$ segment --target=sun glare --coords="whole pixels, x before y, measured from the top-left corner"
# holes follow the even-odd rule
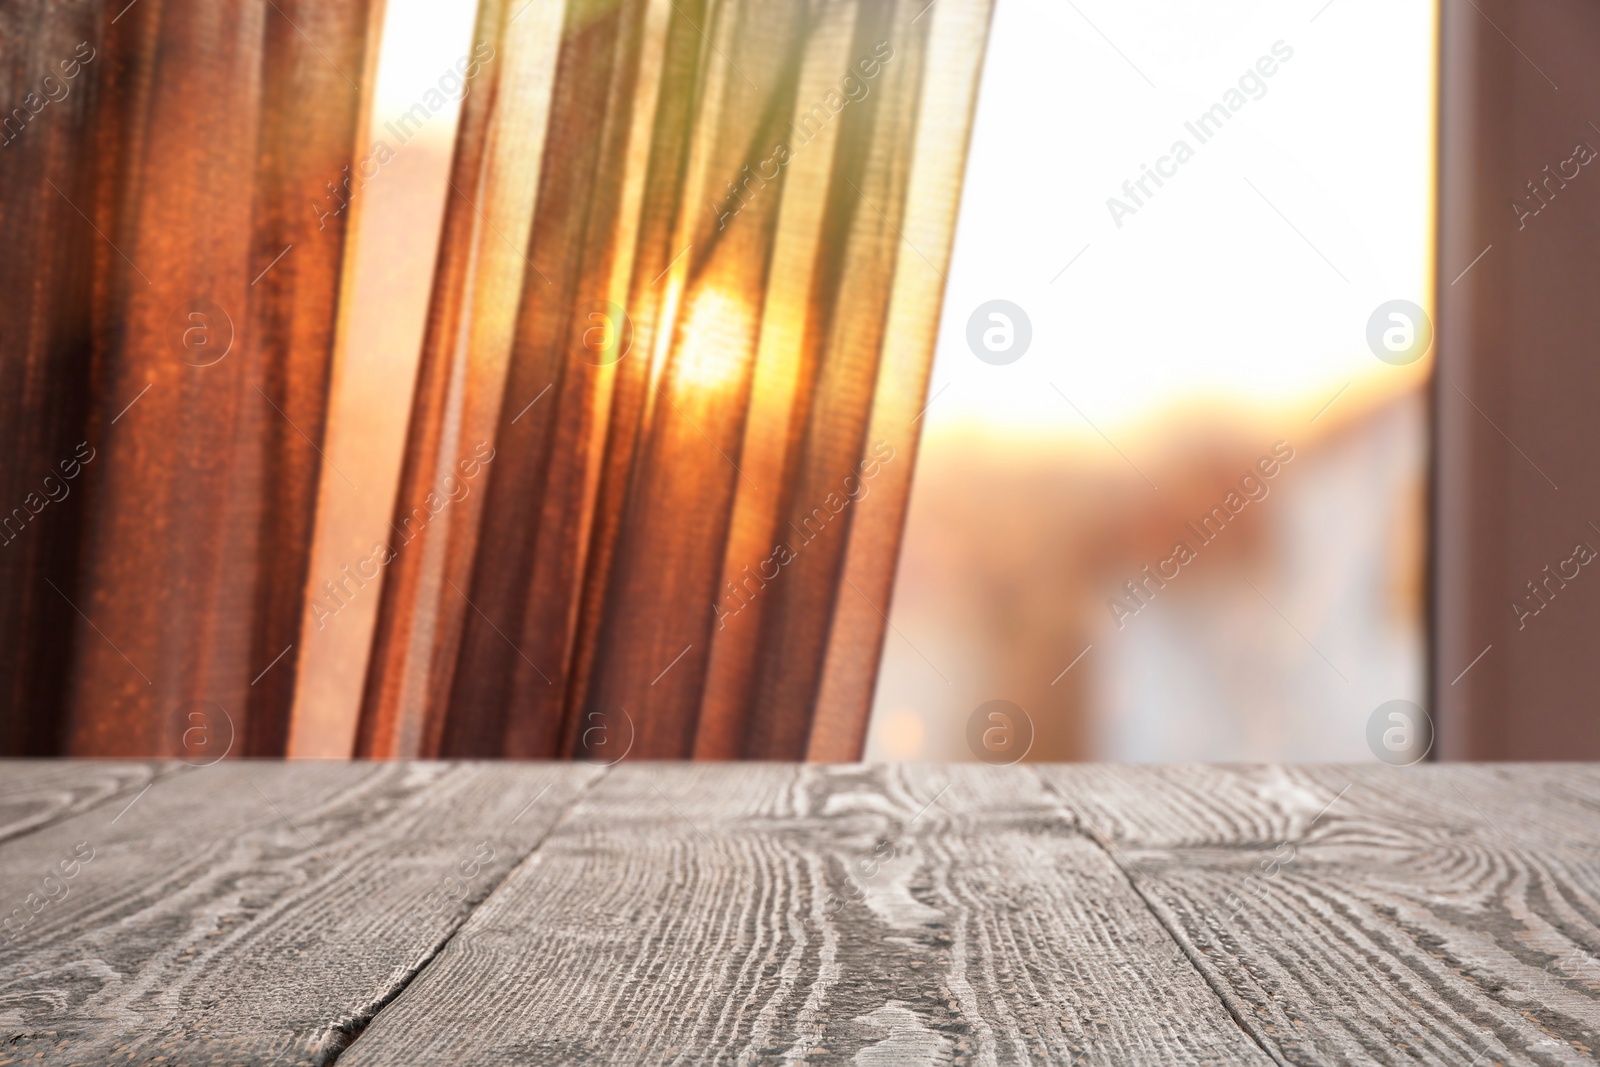
[[[707,286],[694,296],[683,326],[673,368],[674,377],[685,384],[708,390],[728,388],[738,381],[747,363],[752,349],[751,316],[743,302],[714,287]]]

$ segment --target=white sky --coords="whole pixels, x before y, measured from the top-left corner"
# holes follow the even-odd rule
[[[1206,0],[997,0],[930,393],[945,388],[928,412],[928,433],[973,426],[1002,431],[1090,433],[1055,391],[1052,381],[1108,433],[1146,420],[1174,404],[1209,397],[1247,406],[1319,405],[1347,381],[1384,391],[1414,382],[1416,370],[1383,365],[1365,346],[1366,321],[1378,304],[1401,297],[1430,307],[1435,10],[1431,0]],[[984,364],[966,348],[966,322],[974,307],[995,297],[1019,304],[1031,317],[1034,341],[1025,357],[1004,367]],[[1183,127],[1211,106],[1280,39],[1294,53],[1219,133],[1202,145]],[[1196,153],[1118,230],[1105,202],[1182,137]]]

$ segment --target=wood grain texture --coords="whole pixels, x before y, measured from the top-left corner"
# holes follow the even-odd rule
[[[200,769],[112,764],[6,762],[0,825],[34,825],[0,846],[0,1063],[288,1065],[661,1063],[1058,1064],[1593,1064],[1600,1020],[1600,766],[1264,767],[879,767],[767,764],[626,764],[607,772],[579,764],[266,764],[234,761]]]
[[[1238,1027],[1100,847],[1077,831],[1054,797],[1025,768],[943,767],[891,768],[770,764],[641,764],[616,767],[478,910],[447,947],[341,1058],[341,1067],[462,1063],[531,1065],[585,1063],[1170,1064],[1270,1062]]]
[[[0,950],[0,1064],[315,1064],[327,1062],[425,965],[471,910],[533,846],[598,771],[595,767],[434,764],[284,764],[233,762],[167,777],[121,814],[100,808],[0,846],[0,901],[9,912]]]
[[[1041,773],[1109,849],[1151,906],[1263,1046],[1288,1063],[1474,1064],[1592,1064],[1600,1047],[1600,769],[1591,766],[1452,766],[1415,767],[1054,767]]]
[[[164,774],[174,773],[174,765],[130,762],[75,762],[0,759],[0,843],[105,804],[120,796],[129,799]]]

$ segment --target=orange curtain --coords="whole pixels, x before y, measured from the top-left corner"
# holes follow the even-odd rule
[[[0,756],[57,754],[63,741],[63,698],[75,615],[67,598],[75,595],[75,558],[85,479],[84,452],[90,365],[90,268],[96,236],[72,206],[93,204],[93,175],[89,150],[94,94],[88,89],[103,54],[94,4],[60,5],[33,0],[0,6],[0,70],[6,71],[0,117],[0,228],[6,246],[0,260],[0,428]]]
[[[475,41],[496,51],[487,87],[466,97],[392,540],[375,548],[385,585],[356,748],[365,756],[450,756],[855,759],[862,749],[915,453],[991,0],[564,0],[482,0]]]
[[[3,743],[9,751],[66,751],[76,755],[182,755],[197,738],[192,711],[201,707],[211,750],[268,756],[283,753],[303,596],[343,245],[343,218],[322,219],[313,208],[352,163],[368,61],[369,0],[111,0],[64,5],[28,0],[6,6],[0,45],[17,105],[0,157],[0,210],[7,235],[4,376],[0,415],[8,441],[1,507],[26,509],[58,483],[67,487],[0,549],[6,583],[0,594],[0,647],[9,661]]]

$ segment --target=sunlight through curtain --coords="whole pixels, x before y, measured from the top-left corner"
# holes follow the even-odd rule
[[[862,749],[914,459],[991,0],[720,0],[482,0],[475,42],[496,58],[465,102],[402,480],[384,556],[383,597],[356,749],[367,756],[445,756],[856,759]]]

